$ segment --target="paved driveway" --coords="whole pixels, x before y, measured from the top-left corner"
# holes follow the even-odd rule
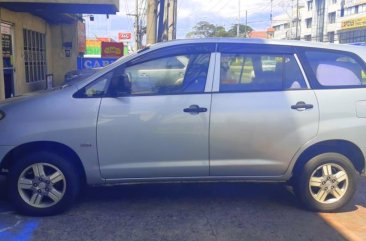
[[[236,241],[241,240],[335,240],[353,239],[366,240],[366,214],[365,210],[366,204],[366,179],[361,179],[360,184],[361,188],[353,202],[343,212],[335,214],[320,214],[304,211],[293,196],[284,186],[277,184],[254,184],[232,183],[217,184],[213,183],[189,184],[157,184],[90,188],[85,191],[80,199],[72,209],[64,214],[52,217],[39,218],[23,217],[14,213],[10,204],[5,197],[0,197],[0,240],[133,240],[159,240],[163,241],[210,240]],[[0,180],[0,188],[4,183]]]

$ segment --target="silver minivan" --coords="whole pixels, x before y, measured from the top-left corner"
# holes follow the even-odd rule
[[[172,181],[265,181],[289,183],[306,207],[315,211],[333,211],[341,208],[351,199],[356,189],[356,174],[365,174],[366,140],[366,51],[361,47],[300,42],[230,39],[200,39],[168,42],[152,46],[120,60],[85,79],[39,95],[15,98],[0,103],[0,170],[7,177],[10,198],[20,212],[30,215],[49,215],[59,213],[71,205],[83,185]]]

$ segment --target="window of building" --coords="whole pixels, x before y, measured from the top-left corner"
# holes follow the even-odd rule
[[[220,91],[225,92],[250,91],[276,91],[292,89],[302,89],[307,88],[306,83],[299,67],[293,55],[254,54],[222,54],[221,58],[220,77]]]
[[[356,13],[356,9],[353,5],[353,7],[346,8],[344,11],[344,16],[348,16],[352,15]]]
[[[362,30],[356,29],[358,30],[354,30],[342,32],[339,33],[339,42],[342,44],[353,43],[366,42],[366,29],[360,29]]]
[[[333,30],[332,32],[328,32],[328,40],[330,43],[334,43],[335,36],[335,32]]]
[[[366,4],[362,4],[358,6],[358,12],[361,13],[362,13],[366,12]]]
[[[336,4],[337,2],[337,0],[332,0],[332,4]]]
[[[305,35],[304,38],[305,41],[311,41],[312,40],[312,36],[310,35]]]
[[[309,0],[311,1],[307,1],[307,10],[310,11],[313,9],[313,0]]]
[[[284,25],[284,29],[286,29],[290,28],[290,24],[289,23],[285,23]]]
[[[336,12],[332,12],[328,14],[328,23],[331,24],[335,23],[336,21]]]
[[[40,81],[46,80],[47,69],[46,50],[46,45],[45,34],[30,30],[24,29],[23,28],[24,46],[24,54],[25,70],[26,82],[29,83]]]
[[[305,55],[318,82],[322,87],[335,87],[344,86],[355,87],[362,86],[366,85],[366,83],[363,77],[365,73],[364,66],[360,63],[358,59],[351,54],[347,54],[327,51],[316,51],[312,50],[310,51],[306,51]]]
[[[311,28],[312,26],[312,18],[308,18],[304,21],[306,21],[306,28]]]

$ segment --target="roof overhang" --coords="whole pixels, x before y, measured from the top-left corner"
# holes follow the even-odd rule
[[[52,23],[66,22],[71,20],[70,16],[73,14],[116,14],[119,9],[119,0],[51,0],[14,0],[12,1],[0,2],[0,6],[16,12],[27,12],[45,19]]]

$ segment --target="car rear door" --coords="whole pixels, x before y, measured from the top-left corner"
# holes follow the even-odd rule
[[[317,100],[314,92],[310,88],[296,55],[292,48],[278,46],[234,44],[220,44],[216,67],[217,71],[213,89],[210,130],[210,176],[241,176],[256,177],[281,176],[286,172],[291,160],[300,147],[317,135],[319,115]]]

